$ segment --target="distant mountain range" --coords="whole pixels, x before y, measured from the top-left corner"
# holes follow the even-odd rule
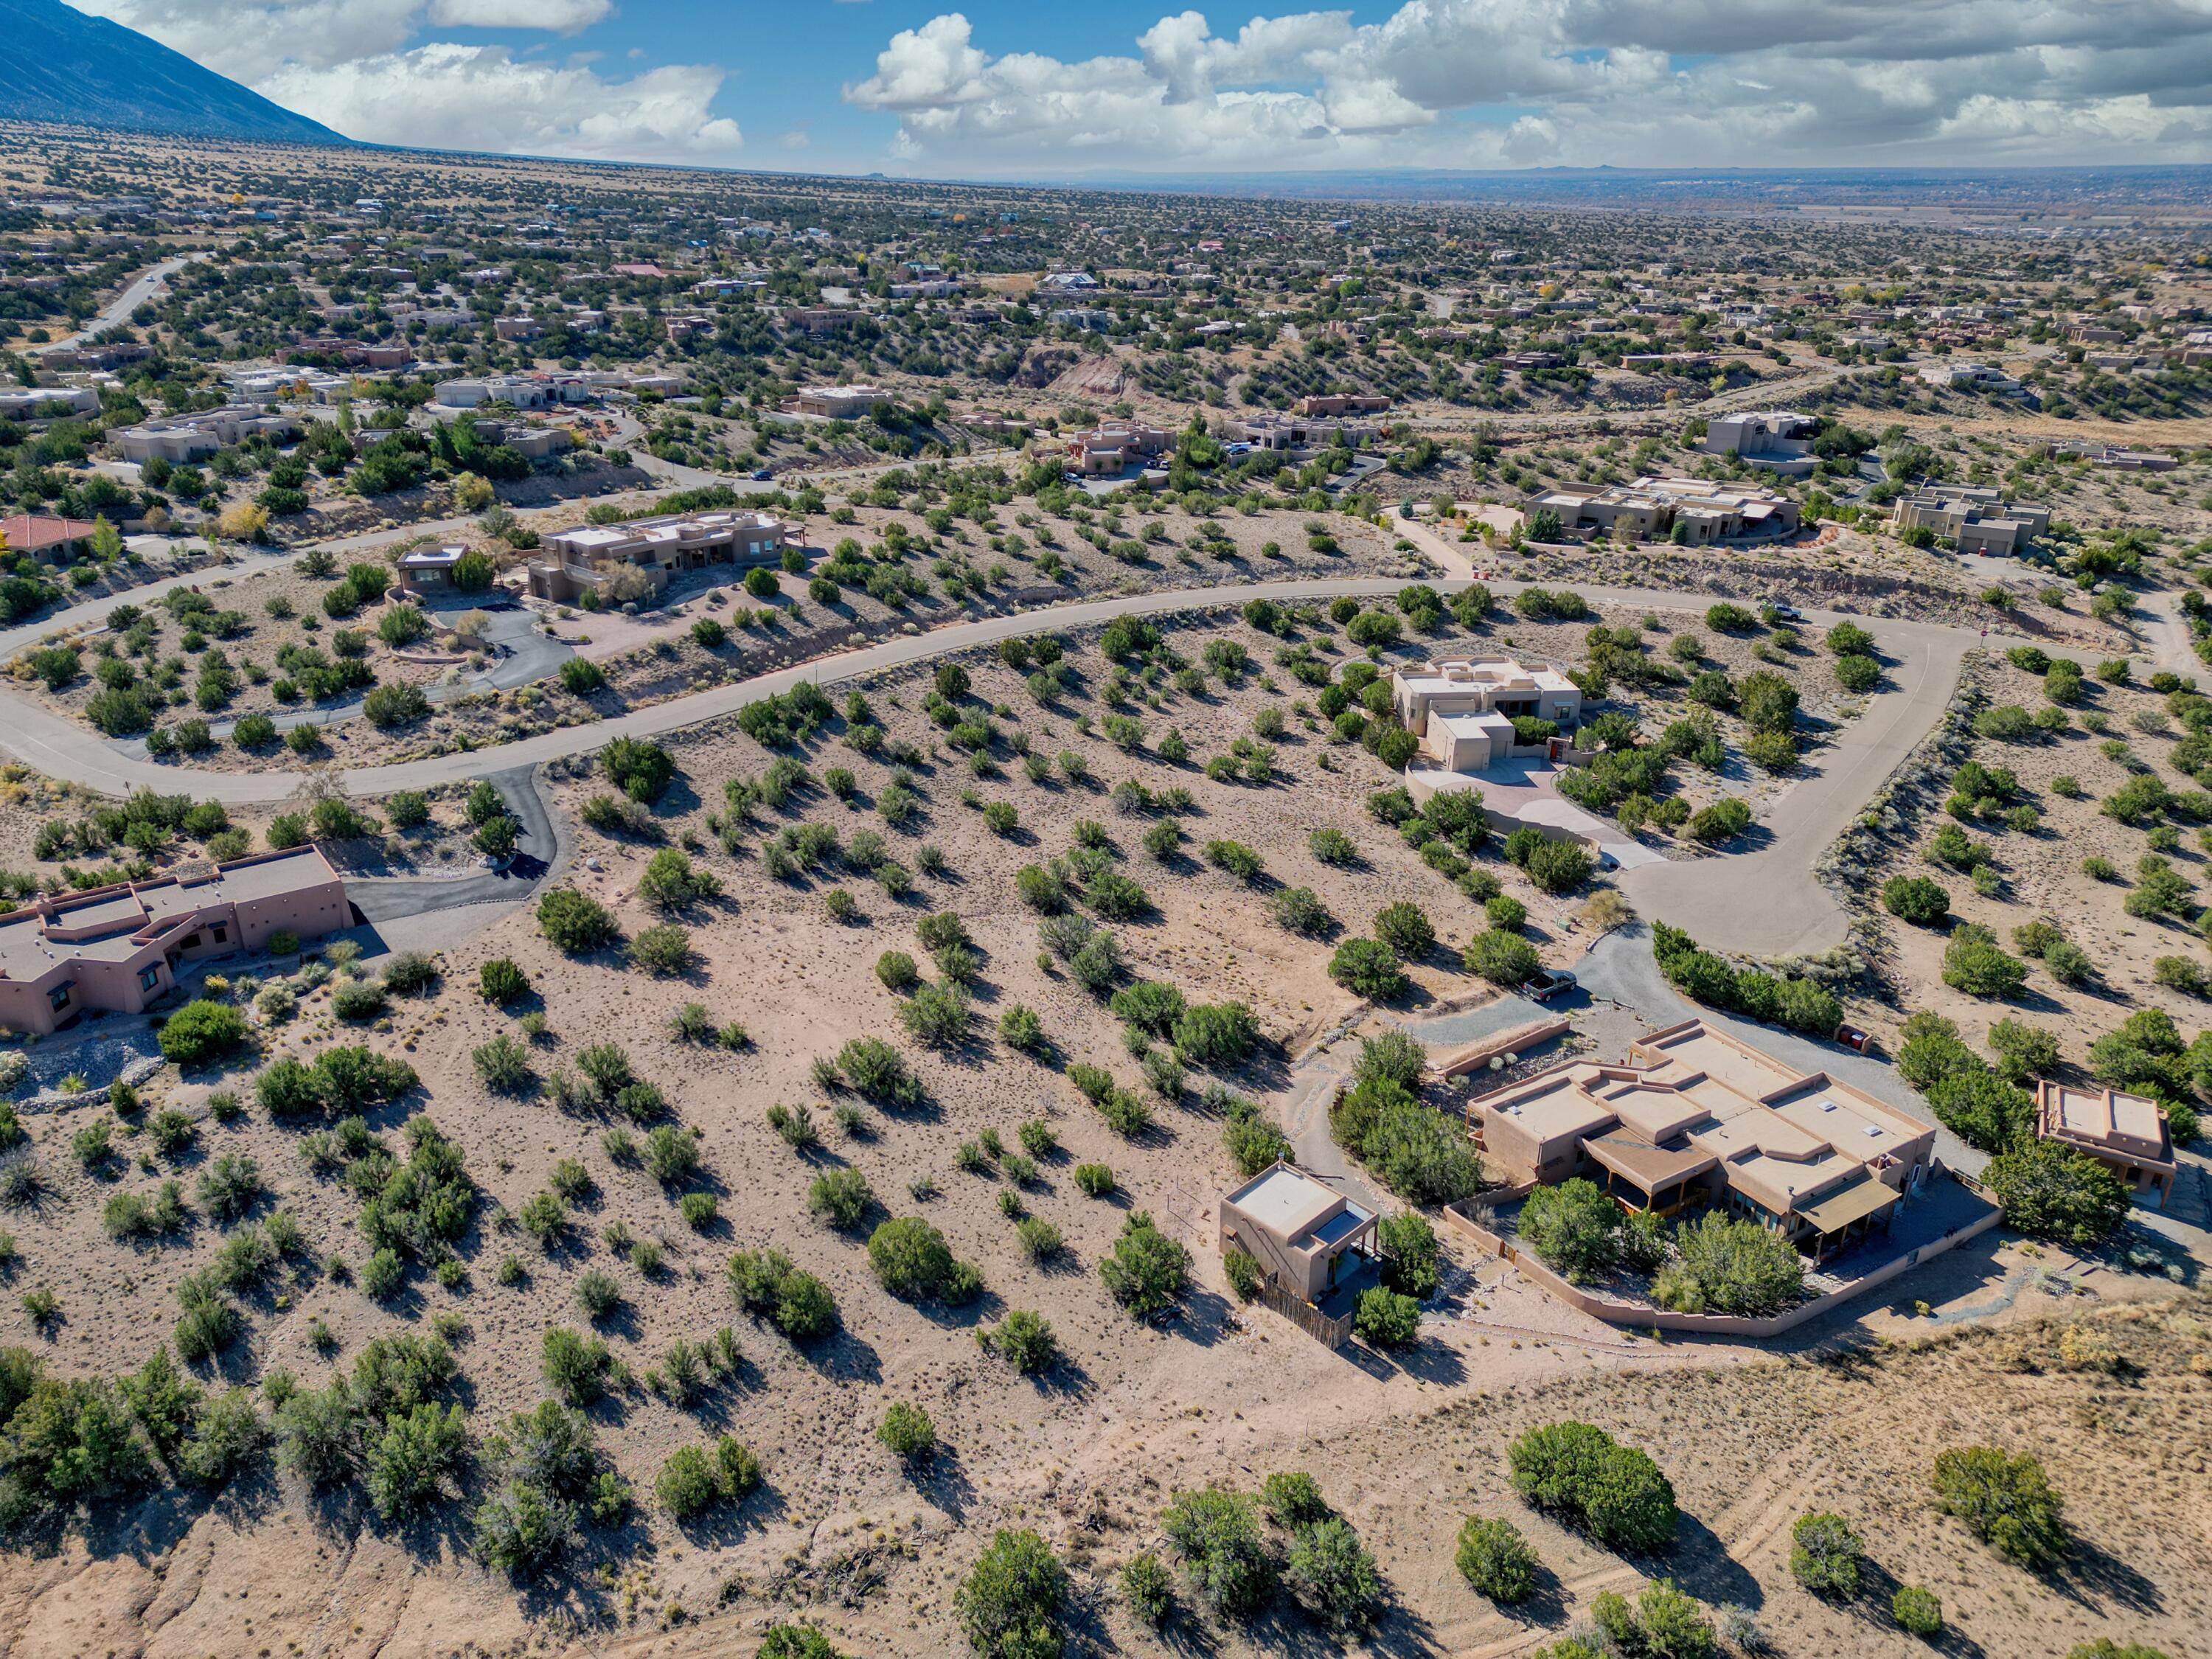
[[[1966,212],[2005,213],[2068,207],[2083,212],[2127,212],[2159,208],[2201,208],[2212,185],[2212,167],[2154,164],[2128,167],[1732,168],[1557,167],[1484,171],[1409,168],[1245,173],[1100,173],[1033,181],[1037,185],[1309,201],[1360,201],[1605,208],[1698,212],[1761,210],[1801,211],[1817,204],[1899,209],[1942,204]]]
[[[0,0],[0,36],[9,46],[0,64],[0,117],[191,137],[330,144],[349,143],[342,135],[283,107],[136,31],[77,11],[57,0]]]

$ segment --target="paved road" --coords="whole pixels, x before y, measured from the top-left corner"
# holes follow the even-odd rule
[[[1022,635],[1102,623],[1119,616],[1158,614],[1218,605],[1239,605],[1255,597],[1297,603],[1346,593],[1369,598],[1395,593],[1402,584],[1388,580],[1358,579],[1336,581],[1285,581],[1123,596],[975,620],[880,643],[678,698],[601,722],[562,729],[491,749],[341,772],[343,786],[357,795],[370,796],[456,781],[599,749],[616,737],[656,737],[729,714],[769,693],[784,691],[800,683],[838,680]],[[0,688],[0,747],[45,775],[119,795],[143,784],[238,805],[288,799],[298,783],[297,774],[218,772],[164,765],[123,753],[120,746],[28,700]]]
[[[1869,699],[1861,717],[1840,728],[1833,743],[1807,758],[1806,775],[1790,787],[1759,825],[1760,844],[1748,850],[1620,871],[1616,883],[1643,915],[1683,926],[1715,947],[1760,955],[1822,951],[1844,942],[1848,917],[1814,872],[1814,865],[1881,783],[1930,730],[1956,690],[1965,653],[1980,642],[1973,631],[1891,619],[1875,623],[1876,640],[1887,659],[1887,690]],[[1841,618],[1835,612],[1808,611],[1808,620],[1823,628]]]
[[[1875,788],[1939,717],[1954,690],[1964,653],[1980,641],[1975,630],[1884,619],[1875,635],[1890,663],[1887,684],[1785,794],[1762,828],[1763,842],[1751,850],[1620,871],[1619,884],[1644,913],[1687,926],[1713,948],[1758,954],[1826,949],[1845,938],[1845,914],[1812,873],[1815,861]],[[463,781],[598,749],[617,736],[652,738],[732,713],[750,702],[805,681],[836,681],[1021,635],[1262,598],[1297,603],[1345,593],[1367,597],[1394,593],[1401,584],[1386,579],[1285,581],[1122,596],[981,619],[889,641],[634,711],[613,720],[543,733],[512,744],[340,773],[345,787],[364,797]],[[297,785],[294,773],[228,773],[157,765],[23,698],[0,690],[0,747],[42,773],[119,795],[143,784],[241,805],[283,800]],[[1587,586],[1579,589],[1600,611],[1704,607],[1711,596]],[[1808,624],[1825,628],[1843,613],[1808,611]],[[1492,586],[1509,597],[1526,584],[1499,580]]]
[[[0,630],[0,658],[29,647],[51,636],[87,630],[122,605],[150,605],[179,587],[207,586],[216,581],[239,583],[289,568],[312,547],[323,549],[342,559],[418,538],[439,538],[464,532],[475,524],[474,517],[457,517],[354,533],[283,550],[245,546],[234,552],[229,563],[204,567],[82,602],[27,623]]]
[[[1891,657],[1891,690],[1871,697],[1866,712],[1815,760],[1819,769],[1784,795],[1761,847],[1745,853],[1621,871],[1621,885],[1644,913],[1688,924],[1714,948],[1763,953],[1825,947],[1843,939],[1844,913],[1811,874],[1814,860],[1944,708],[1975,632],[1913,622],[1882,622],[1877,637]],[[661,737],[806,681],[835,681],[1019,635],[1254,599],[1319,599],[1347,592],[1364,599],[1398,592],[1398,580],[1346,579],[1343,581],[1261,581],[1224,588],[1177,588],[965,622],[702,691],[589,726],[574,726],[494,748],[342,772],[346,789],[365,797],[463,781],[598,749],[617,737]],[[232,803],[283,801],[297,783],[290,772],[204,772],[142,760],[33,702],[0,690],[0,746],[44,774],[123,795],[143,783]],[[1595,606],[1638,611],[1706,604],[1709,595],[1670,595],[1633,588],[1581,588]],[[1841,614],[1815,612],[1807,621],[1825,627]],[[1509,595],[1525,585],[1500,580],[1492,586]]]
[[[79,344],[102,331],[126,323],[140,304],[158,294],[168,276],[193,261],[207,256],[198,253],[171,258],[142,272],[131,282],[114,300],[79,330],[59,339],[28,348],[33,355]]]

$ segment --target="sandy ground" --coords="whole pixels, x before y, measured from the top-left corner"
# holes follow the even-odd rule
[[[2177,955],[2205,967],[2203,944],[2178,921],[2130,918],[2123,908],[2151,825],[2131,828],[2101,812],[2099,802],[2123,785],[2130,773],[2100,751],[2108,738],[2125,741],[2130,758],[2178,790],[2197,787],[2168,760],[2183,728],[2162,713],[2164,699],[2139,686],[2113,686],[2089,678],[2090,697],[2075,711],[2071,730],[2052,740],[2012,744],[1981,739],[1973,752],[1985,766],[2011,768],[2020,780],[2021,799],[2040,809],[2043,824],[2033,835],[2007,830],[2001,818],[1963,826],[1990,848],[2004,882],[1996,896],[1979,896],[1964,873],[1930,866],[1922,854],[1948,816],[1929,812],[1911,848],[1902,849],[1876,872],[1872,888],[1895,873],[1932,876],[1949,891],[1953,915],[1993,928],[2008,950],[2014,929],[2038,917],[2055,922],[2095,959],[2099,978],[2090,985],[2069,988],[2037,969],[2015,1005],[1966,997],[1941,982],[1941,964],[1948,933],[1890,921],[1887,929],[1899,980],[1911,988],[1905,1007],[1929,1007],[1957,1020],[1968,1040],[1979,1040],[1996,1019],[2010,1017],[2055,1032],[2067,1061],[2081,1064],[2088,1044],[2141,1006],[2163,1008],[2188,1032],[2207,1022],[2204,1001],[2154,981],[2154,961]],[[1988,670],[1990,704],[2045,708],[2039,680],[1999,660]],[[2203,884],[2206,853],[2192,833],[2166,855],[2194,890]],[[2081,866],[2091,855],[2107,858],[2118,872],[2116,880],[2095,880]],[[2051,787],[2060,775],[2076,778],[2084,795],[2071,799]],[[2086,729],[2083,715],[2107,724],[2103,735]]]

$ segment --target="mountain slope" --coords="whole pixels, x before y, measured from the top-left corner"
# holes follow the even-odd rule
[[[349,143],[342,136],[210,70],[142,33],[76,10],[57,0],[0,0],[0,34],[10,49],[0,61],[0,114],[10,118],[210,137],[337,144]]]

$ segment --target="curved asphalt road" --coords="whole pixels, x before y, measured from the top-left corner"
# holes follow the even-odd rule
[[[559,876],[574,854],[536,785],[535,768],[524,766],[487,775],[522,826],[516,857],[505,869],[453,878],[368,878],[349,882],[349,890],[368,921],[374,924],[459,906],[519,901],[528,896],[541,881]]]
[[[1825,949],[1844,939],[1846,915],[1814,875],[1814,864],[1877,786],[1931,727],[1954,694],[1965,653],[1984,641],[1976,629],[1892,619],[1881,622],[1876,637],[1888,660],[1887,683],[1784,794],[1762,827],[1761,844],[1746,852],[1655,864],[1619,872],[1620,888],[1648,914],[1659,908],[1716,948],[1756,954]],[[720,686],[590,725],[564,728],[497,747],[341,772],[348,791],[365,798],[502,774],[599,748],[616,737],[653,738],[732,713],[750,702],[805,682],[835,682],[1021,635],[1107,623],[1115,617],[1239,605],[1256,597],[1286,602],[1393,594],[1403,584],[1379,578],[1182,589],[1075,603],[946,626]],[[228,773],[157,764],[0,688],[0,747],[43,774],[118,795],[143,785],[242,805],[286,799],[300,781],[298,772]],[[1583,586],[1577,590],[1601,610],[1705,609],[1713,596]],[[1846,618],[1845,613],[1808,610],[1806,622],[1820,628]],[[1528,584],[1495,580],[1492,590],[1510,597]],[[1446,591],[1465,585],[1455,576],[1435,584]]]

